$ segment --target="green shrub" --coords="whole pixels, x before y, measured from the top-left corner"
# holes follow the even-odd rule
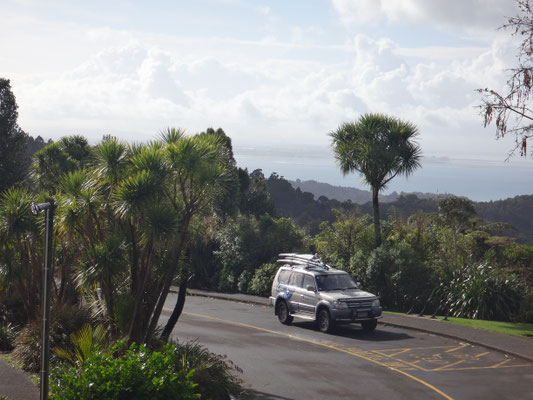
[[[432,278],[431,271],[410,244],[404,241],[391,244],[387,244],[375,249],[367,256],[362,252],[357,252],[350,260],[352,266],[345,268],[357,280],[361,280],[364,288],[369,291],[380,295],[382,304],[389,309],[401,310],[406,311],[420,298],[428,296],[431,288]]]
[[[270,295],[271,288],[273,280],[278,269],[277,265],[273,263],[262,264],[255,272],[253,277],[250,282],[248,290],[249,293],[261,296],[266,296]]]
[[[58,308],[54,308],[51,312],[50,335],[50,348],[53,362],[55,358],[54,354],[56,348],[67,348],[71,347],[70,335],[78,331],[87,323],[91,323],[91,317],[88,309],[72,306],[65,306]],[[41,366],[40,362],[41,354],[41,333],[42,325],[40,321],[33,321],[24,327],[15,341],[15,348],[13,352],[14,358],[21,363],[22,368],[26,371],[31,372],[38,372]]]
[[[529,290],[522,299],[518,321],[523,322],[529,323],[533,323],[533,288],[530,287]]]
[[[17,332],[15,328],[9,323],[4,325],[0,325],[0,351],[10,351],[14,348],[13,344],[17,336]]]
[[[253,273],[247,270],[245,270],[240,274],[237,285],[237,288],[240,293],[248,293],[249,287],[250,282],[253,276]]]
[[[523,286],[518,283],[516,277],[512,274],[484,263],[468,265],[461,270],[454,271],[453,276],[446,294],[447,305],[452,316],[474,319],[512,321],[519,313],[523,295]]]
[[[178,399],[191,399],[200,398],[199,394],[194,393],[195,384],[191,379],[195,371],[183,368],[187,361],[185,356],[180,360],[176,357],[175,346],[171,344],[167,344],[159,351],[150,352],[146,347],[134,344],[120,356],[114,357],[112,353],[96,352],[83,361],[78,368],[71,367],[67,368],[61,367],[52,369],[50,391],[50,399],[55,400],[82,400],[97,399],[101,400],[128,399],[134,400],[149,399],[157,400]],[[116,354],[124,350],[124,344],[120,341],[112,349]]]
[[[189,342],[182,344],[176,344],[175,351],[178,359],[185,359],[187,371],[194,370],[195,372],[191,379],[198,384],[196,391],[201,394],[202,398],[214,400],[229,400],[229,394],[238,394],[240,390],[240,380],[235,377],[234,372],[242,373],[242,370],[230,361],[225,359],[227,357],[217,355],[195,342]]]

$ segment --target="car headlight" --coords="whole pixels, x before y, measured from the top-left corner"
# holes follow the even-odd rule
[[[377,300],[373,300],[372,305],[373,309],[374,308],[380,307],[380,303],[379,299],[375,299]]]
[[[348,308],[347,303],[339,301],[334,301],[332,303],[334,307],[339,309]]]

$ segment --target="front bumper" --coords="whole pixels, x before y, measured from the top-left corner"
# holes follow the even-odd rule
[[[341,309],[331,309],[332,318],[338,321],[343,321],[352,322],[363,321],[373,319],[377,319],[382,318],[382,307],[376,307],[369,309],[357,309],[353,308]]]

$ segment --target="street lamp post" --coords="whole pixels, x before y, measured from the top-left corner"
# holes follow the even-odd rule
[[[48,202],[39,204],[32,203],[31,208],[32,213],[37,216],[41,210],[46,210],[46,228],[45,261],[43,274],[42,297],[42,335],[41,358],[40,400],[48,400],[49,378],[49,364],[50,342],[49,338],[50,316],[50,295],[52,275],[52,245],[53,233],[54,203],[54,199],[48,199]]]

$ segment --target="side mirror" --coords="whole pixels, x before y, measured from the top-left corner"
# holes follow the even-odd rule
[[[307,288],[307,291],[314,292],[315,292],[315,287],[311,285],[309,285],[305,288]]]
[[[356,285],[357,289],[362,289],[362,287],[361,282],[356,282]]]

